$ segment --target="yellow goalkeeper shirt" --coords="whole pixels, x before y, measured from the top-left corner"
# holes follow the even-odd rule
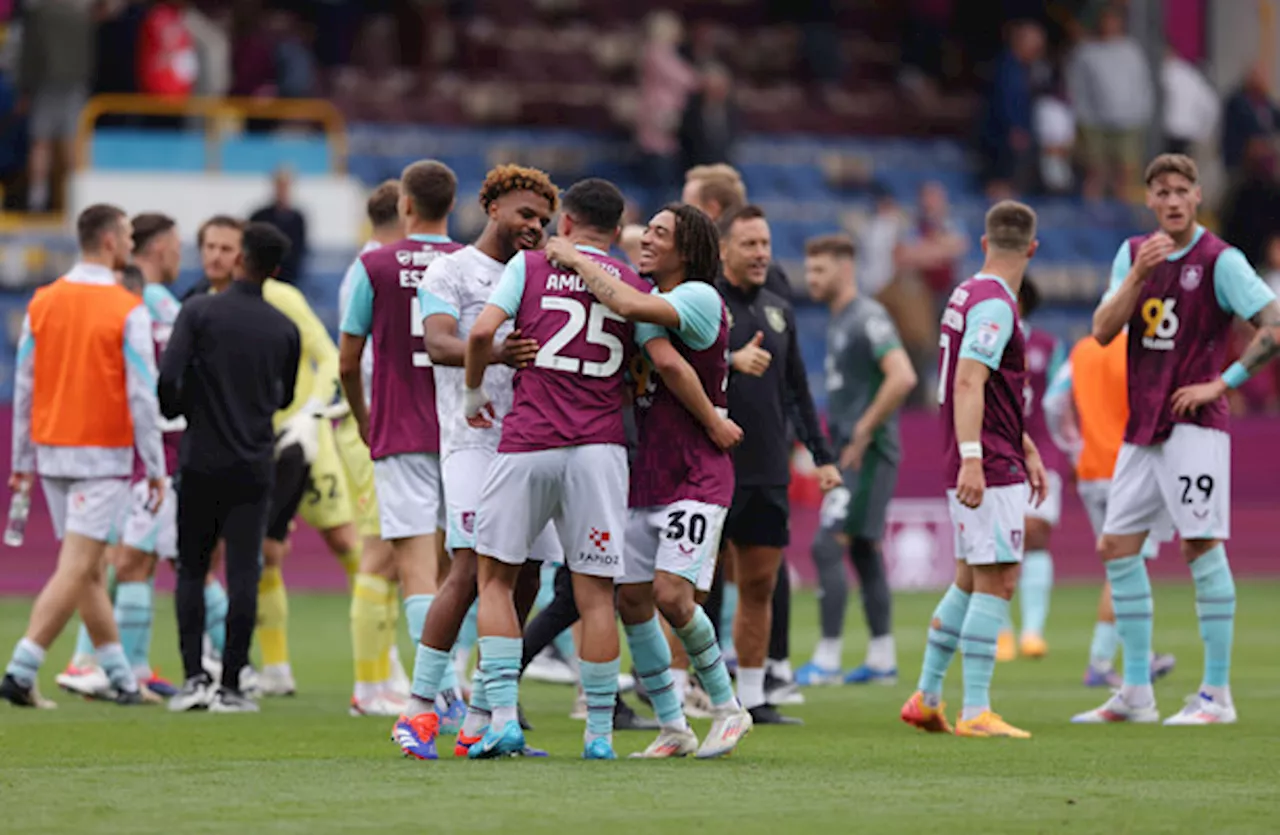
[[[263,285],[263,298],[287,316],[297,327],[301,337],[301,360],[299,364],[293,401],[274,415],[274,427],[278,430],[283,423],[295,414],[310,400],[323,405],[331,403],[340,393],[338,369],[338,349],[329,334],[300,291],[291,285],[275,279],[267,279]]]

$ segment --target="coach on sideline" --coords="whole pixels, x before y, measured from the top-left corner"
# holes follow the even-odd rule
[[[177,619],[186,682],[169,704],[175,712],[207,707],[214,712],[256,712],[258,706],[239,691],[240,672],[247,664],[256,615],[261,552],[273,482],[275,440],[272,419],[276,411],[292,401],[301,348],[297,326],[262,298],[262,283],[277,272],[290,244],[280,231],[266,223],[246,225],[234,280],[226,292],[194,297],[182,307],[160,365],[159,404],[165,418],[186,417],[188,428],[182,439],[179,469]],[[221,689],[216,689],[201,663],[204,623],[204,582],[218,538],[224,538],[229,603]]]
[[[771,259],[770,229],[762,209],[749,204],[720,219],[722,275],[716,283],[729,312],[731,361],[728,395],[730,417],[744,429],[744,439],[734,452],[735,492],[723,533],[733,560],[740,597],[734,632],[739,659],[738,696],[757,724],[794,724],[800,720],[783,716],[765,700],[765,663],[773,615],[772,600],[784,549],[789,542],[790,444],[787,415],[790,411],[798,436],[814,456],[820,488],[825,492],[841,484],[841,478],[817,419],[797,341],[795,320],[790,304],[764,286]],[[714,623],[719,616],[718,608],[713,602],[708,608]]]

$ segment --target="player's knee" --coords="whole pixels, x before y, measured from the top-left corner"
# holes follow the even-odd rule
[[[151,578],[154,567],[155,557],[134,548],[124,548],[116,565],[117,579],[121,583],[144,582]]]
[[[655,581],[653,589],[656,605],[668,622],[676,624],[687,624],[693,617],[695,604],[694,599],[694,586],[682,578],[660,574]]]
[[[1027,519],[1025,525],[1025,531],[1024,546],[1027,551],[1045,550],[1049,547],[1051,528],[1045,521],[1037,519]]]
[[[354,524],[346,524],[336,528],[332,528],[324,532],[323,536],[330,551],[339,554],[347,553],[356,549],[360,544],[359,536]]]
[[[617,587],[617,606],[619,614],[625,624],[632,625],[643,623],[652,618],[654,611],[654,589],[644,584],[625,584]]]
[[[776,571],[761,571],[756,566],[749,570],[744,570],[740,565],[737,583],[739,590],[740,601],[754,603],[771,600],[776,582]]]
[[[1191,562],[1197,559],[1220,544],[1219,540],[1193,539],[1184,539],[1180,541],[1180,551],[1183,557],[1187,562]]]
[[[1100,558],[1103,562],[1107,562],[1135,555],[1138,550],[1128,541],[1132,537],[1121,537],[1104,534],[1099,539],[1097,545],[1097,551]]]

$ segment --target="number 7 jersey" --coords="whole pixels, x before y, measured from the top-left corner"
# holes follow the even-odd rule
[[[624,400],[624,374],[636,350],[634,325],[599,303],[578,274],[550,263],[542,251],[518,253],[508,264],[489,302],[515,319],[514,326],[524,337],[534,339],[540,347],[533,363],[515,373],[512,411],[504,418],[499,453],[527,452],[593,444],[627,444],[622,415]],[[643,293],[649,293],[652,287],[622,263],[591,247],[578,247],[602,264],[605,270]]]
[[[401,454],[439,452],[439,427],[436,411],[434,374],[422,340],[425,327],[416,288],[423,282],[428,266],[438,258],[462,247],[442,236],[416,235],[361,255],[354,269],[352,296],[341,324],[342,333],[371,337],[374,361],[370,402],[370,445],[373,460]]]

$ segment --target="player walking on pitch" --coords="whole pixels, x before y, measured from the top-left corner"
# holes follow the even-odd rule
[[[1017,296],[1027,264],[1037,250],[1035,213],[1023,204],[1003,200],[988,211],[982,245],[985,257],[982,271],[959,286],[952,294],[941,319],[939,397],[946,440],[946,472],[950,515],[955,530],[957,565],[956,579],[933,613],[917,692],[902,706],[901,720],[929,732],[952,732],[941,697],[943,680],[957,647],[963,652],[964,708],[954,731],[958,736],[1028,738],[1031,734],[1010,725],[991,709],[990,690],[998,635],[1007,618],[1023,552],[1024,521],[1029,492],[1036,505],[1043,501],[1046,477],[1036,446],[1024,430],[1025,339],[1018,318]]]
[[[642,238],[638,268],[655,280],[656,291],[647,294],[614,277],[599,263],[561,238],[548,244],[548,258],[578,273],[599,301],[615,313],[637,323],[636,340],[644,349],[632,371],[637,380],[635,405],[638,445],[630,473],[629,508],[623,575],[618,579],[618,608],[638,674],[651,699],[662,730],[639,758],[667,758],[695,754],[702,759],[730,754],[752,727],[752,718],[736,698],[710,619],[695,600],[695,592],[709,592],[714,573],[720,536],[733,494],[733,463],[728,449],[741,440],[742,430],[727,417],[728,349],[729,326],[725,306],[713,284],[719,272],[719,242],[715,226],[705,214],[692,206],[672,204],[653,217]],[[687,721],[671,671],[672,654],[655,609],[662,612],[693,664],[713,706],[713,725],[701,747]],[[693,400],[701,408],[696,412],[682,404]]]
[[[1193,578],[1205,658],[1202,685],[1181,711],[1165,719],[1166,725],[1200,725],[1236,722],[1237,714],[1230,694],[1229,675],[1236,601],[1234,582],[1223,544],[1230,534],[1230,440],[1225,395],[1280,353],[1280,304],[1242,254],[1195,222],[1201,198],[1196,164],[1186,156],[1169,154],[1155,158],[1146,169],[1147,205],[1156,215],[1159,231],[1123,242],[1113,264],[1110,290],[1094,314],[1093,335],[1105,346],[1128,325],[1129,420],[1113,476],[1099,549],[1112,589],[1118,633],[1124,652],[1124,685],[1099,709],[1076,715],[1073,722],[1158,722],[1150,668],[1153,609],[1150,579],[1140,551],[1149,532],[1157,541],[1167,541],[1176,529]],[[1252,322],[1259,331],[1240,359],[1222,372],[1229,328],[1235,315]]]

